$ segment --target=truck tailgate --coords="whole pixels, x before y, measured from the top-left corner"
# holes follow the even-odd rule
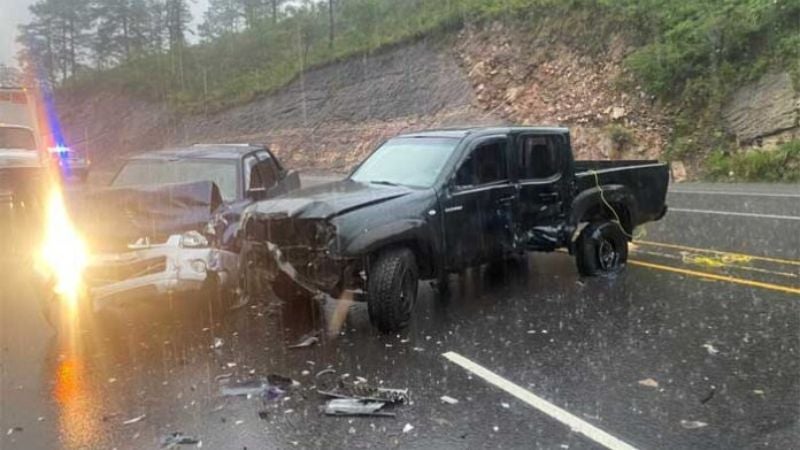
[[[635,225],[659,219],[664,211],[669,178],[669,165],[657,161],[640,160],[636,161],[575,161],[576,172],[575,176],[578,190],[581,191],[607,185],[621,185],[627,187],[636,199],[637,210],[632,218]]]

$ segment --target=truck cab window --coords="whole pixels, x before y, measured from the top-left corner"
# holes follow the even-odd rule
[[[507,171],[506,156],[506,139],[493,139],[493,140],[482,143],[475,147],[459,168],[456,175],[456,186],[463,188],[491,183],[508,179]]]
[[[244,164],[245,168],[244,172],[245,176],[245,189],[253,189],[265,187],[258,166],[258,160],[254,156],[250,156],[245,159]]]
[[[553,136],[522,136],[520,158],[521,178],[526,179],[544,179],[552,177],[561,172],[561,160],[558,147],[557,142]]]

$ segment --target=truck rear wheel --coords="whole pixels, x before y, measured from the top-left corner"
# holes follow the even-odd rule
[[[589,224],[582,232],[577,242],[576,253],[576,261],[579,273],[585,276],[593,276],[617,272],[622,268],[627,260],[628,252],[628,241],[619,224],[612,222]]]
[[[419,276],[414,254],[407,248],[394,248],[380,254],[370,268],[368,280],[368,309],[371,322],[381,331],[386,333],[396,331],[406,327],[410,321],[413,310],[416,302]]]

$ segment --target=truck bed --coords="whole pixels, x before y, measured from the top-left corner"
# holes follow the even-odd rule
[[[575,177],[578,190],[582,191],[600,186],[621,185],[627,187],[634,196],[638,207],[632,218],[634,226],[660,218],[664,212],[667,191],[669,179],[669,164],[651,160],[621,160],[617,161],[601,160],[584,160],[575,162]]]

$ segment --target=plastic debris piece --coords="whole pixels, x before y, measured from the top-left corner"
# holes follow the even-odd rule
[[[757,390],[753,390],[753,393],[757,395],[764,395],[764,391],[759,389],[755,389]]]
[[[402,431],[403,433],[407,433],[413,430],[414,428],[414,426],[409,423],[406,423]]]
[[[344,385],[332,390],[317,390],[320,395],[336,398],[353,398],[362,400],[379,401],[390,403],[409,403],[409,389],[403,389],[374,387],[361,382],[360,384]]]
[[[116,378],[112,377],[108,379],[108,383],[111,384],[115,383],[117,380]]]
[[[330,368],[326,368],[316,373],[315,378],[318,378],[324,375],[331,374],[335,374],[336,372],[334,369]]]
[[[22,432],[24,431],[24,428],[19,426],[14,426],[16,427],[9,428],[7,432],[7,435],[12,435],[10,434]]]
[[[495,425],[494,427],[493,425],[493,430],[494,432],[498,432],[499,431],[499,427]]]
[[[719,350],[711,344],[710,343],[706,343],[701,346],[706,349],[709,355],[715,355],[719,353]]]
[[[173,448],[179,445],[196,445],[201,446],[201,441],[195,437],[184,434],[180,432],[174,432],[166,436],[161,439],[161,444],[162,448]]]
[[[219,349],[223,347],[224,343],[223,339],[219,338],[220,337],[215,337],[214,340],[212,347],[214,349]]]
[[[455,398],[445,395],[444,395],[440,397],[441,401],[447,404],[454,405],[459,403],[459,400]]]
[[[297,349],[310,347],[319,342],[319,338],[315,335],[309,335],[304,337],[296,344],[290,346],[287,348],[293,349]]]
[[[683,428],[688,429],[697,429],[702,428],[708,426],[708,424],[704,422],[700,421],[681,420],[680,423]]]
[[[387,404],[383,402],[367,401],[350,398],[338,398],[330,400],[325,404],[324,411],[326,415],[337,416],[377,416],[394,417],[395,413],[379,411]]]
[[[300,387],[301,383],[291,378],[280,375],[274,374],[267,375],[267,380],[270,385],[278,387],[282,389],[288,389],[294,387]]]
[[[124,425],[128,425],[137,423],[141,421],[146,418],[146,414],[142,414],[142,415],[126,420],[122,422]]]
[[[510,404],[505,402],[501,402],[501,406],[505,409],[509,409],[510,408]]]
[[[222,396],[248,396],[264,395],[270,386],[269,384],[261,380],[252,380],[244,382],[231,384],[220,387]]]
[[[651,378],[647,378],[638,381],[638,384],[646,387],[657,388],[659,387],[659,383],[655,380]]]
[[[215,381],[219,382],[223,380],[226,380],[232,377],[233,375],[233,373],[222,373],[224,374],[220,374],[215,377]]]
[[[302,376],[306,376],[310,375],[310,371],[306,370],[302,370],[301,373]]]
[[[226,364],[227,368],[233,368],[237,366],[237,363],[233,362],[229,362],[227,363]]]

